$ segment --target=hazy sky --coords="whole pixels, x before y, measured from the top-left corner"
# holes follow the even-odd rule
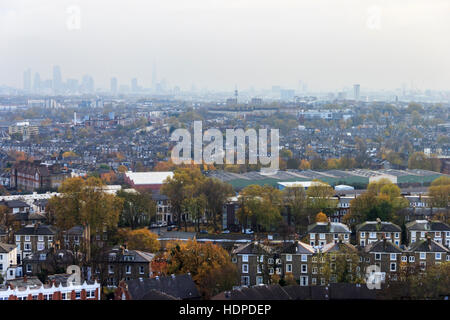
[[[41,79],[51,78],[53,65],[61,65],[63,79],[78,78],[87,73],[93,76],[97,85],[108,89],[111,76],[117,76],[120,84],[129,84],[131,78],[138,77],[139,85],[151,87],[153,62],[156,62],[158,79],[165,78],[170,85],[178,85],[187,90],[194,82],[198,88],[233,90],[236,84],[239,88],[268,88],[275,84],[296,89],[300,80],[307,82],[310,90],[336,90],[360,82],[361,88],[392,89],[401,87],[403,83],[421,88],[450,89],[450,0],[272,0],[51,0],[0,0],[0,84],[22,87],[23,71],[29,67],[41,74]]]

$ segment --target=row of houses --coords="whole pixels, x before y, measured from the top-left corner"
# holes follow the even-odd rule
[[[290,274],[301,286],[318,285],[325,285],[338,282],[364,282],[367,278],[366,274],[377,271],[380,281],[390,280],[395,281],[402,274],[410,274],[418,272],[424,272],[431,267],[450,260],[450,250],[441,244],[428,237],[423,240],[417,241],[407,248],[403,249],[385,238],[372,243],[364,247],[356,246],[342,241],[342,239],[335,243],[329,243],[321,247],[314,247],[306,243],[298,241],[276,245],[254,242],[242,245],[232,251],[232,260],[237,266],[242,286],[251,286],[265,284],[269,284],[275,275],[281,278],[285,278]]]

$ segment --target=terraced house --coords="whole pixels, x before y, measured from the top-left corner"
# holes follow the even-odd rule
[[[26,226],[16,232],[15,233],[15,242],[17,246],[17,250],[18,262],[20,265],[22,259],[32,254],[45,249],[48,249],[54,246],[54,237],[56,236],[57,232],[56,228],[52,226],[48,225],[35,224]]]
[[[369,244],[377,242],[381,239],[385,239],[393,243],[397,246],[401,246],[401,237],[402,231],[401,227],[397,225],[390,222],[383,222],[380,220],[375,221],[367,221],[361,224],[356,227],[356,234],[357,242],[362,248]]]
[[[336,222],[318,222],[308,226],[307,234],[308,242],[311,246],[323,246],[329,243],[337,243],[341,237],[343,242],[350,243],[350,238],[351,232],[349,228],[344,224]]]
[[[447,247],[450,247],[450,226],[443,222],[439,221],[420,220],[416,220],[408,223],[406,225],[408,244],[412,244],[421,240],[425,240],[429,236],[435,241]]]

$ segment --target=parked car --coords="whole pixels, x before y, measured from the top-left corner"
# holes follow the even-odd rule
[[[208,234],[208,231],[206,230],[201,230],[200,233],[203,234]]]
[[[228,230],[224,230],[220,233],[224,234],[228,234],[231,232]]]
[[[171,231],[175,228],[172,226],[168,226],[167,229],[167,231]]]
[[[250,229],[245,229],[244,233],[247,234],[253,234],[254,232]]]

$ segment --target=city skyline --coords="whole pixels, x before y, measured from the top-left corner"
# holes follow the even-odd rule
[[[237,82],[240,88],[269,88],[273,85],[296,89],[300,81],[305,81],[311,91],[334,91],[359,82],[363,88],[390,89],[402,87],[402,83],[425,90],[449,90],[450,64],[447,58],[450,53],[450,44],[446,36],[450,28],[447,16],[449,5],[448,1],[410,1],[407,6],[390,2],[347,1],[337,3],[333,1],[304,2],[246,1],[191,1],[187,4],[176,0],[164,3],[150,1],[138,6],[120,1],[97,2],[42,1],[38,4],[28,1],[4,1],[0,9],[0,37],[2,41],[0,53],[0,84],[21,88],[23,83],[22,74],[29,67],[43,78],[50,78],[52,74],[51,65],[61,65],[63,78],[81,79],[84,74],[90,74],[98,87],[109,88],[110,78],[115,76],[130,85],[130,79],[137,78],[142,87],[152,87],[155,65],[160,79],[166,78],[169,85],[189,89],[194,82],[196,87],[214,90],[231,90]]]

